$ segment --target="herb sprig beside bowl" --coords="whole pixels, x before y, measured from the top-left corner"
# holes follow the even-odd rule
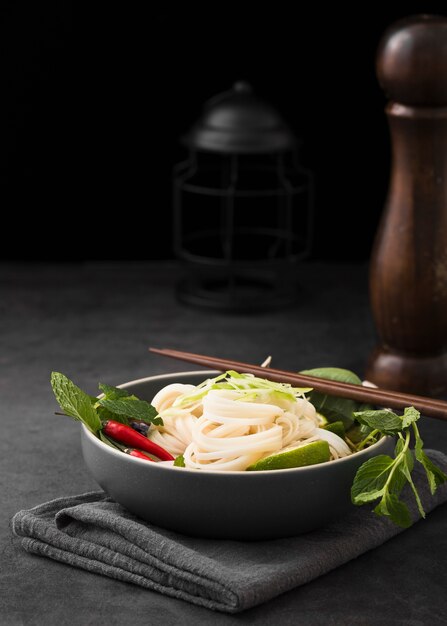
[[[409,484],[415,498],[420,515],[425,519],[425,512],[418,492],[412,478],[415,460],[422,465],[426,473],[432,496],[441,484],[447,481],[447,477],[430,459],[423,450],[423,443],[416,423],[420,418],[420,413],[413,406],[405,409],[402,416],[386,409],[378,410],[370,410],[354,413],[356,420],[372,429],[368,437],[387,435],[398,437],[394,452],[395,456],[379,455],[365,462],[357,471],[351,491],[352,503],[359,505],[379,500],[374,509],[375,514],[386,516],[399,526],[406,528],[413,524],[408,507],[399,497],[405,485]],[[414,441],[414,454],[410,447]]]
[[[420,417],[420,412],[413,407],[406,408],[401,416],[388,409],[373,410],[371,406],[361,404],[349,399],[327,395],[313,390],[308,398],[331,423],[340,419],[347,428],[346,439],[353,451],[357,452],[374,443],[384,436],[391,436],[397,439],[393,458],[387,455],[379,455],[365,462],[358,470],[351,489],[351,500],[356,505],[362,505],[379,500],[374,509],[375,513],[389,518],[396,524],[405,528],[411,525],[411,517],[407,506],[400,497],[404,487],[407,483],[413,492],[420,515],[424,518],[425,514],[420,497],[412,478],[415,460],[424,467],[432,496],[443,482],[447,482],[447,477],[430,459],[423,450],[423,443],[416,423]],[[302,371],[301,373],[342,382],[361,385],[362,381],[355,373],[341,368],[325,367]]]

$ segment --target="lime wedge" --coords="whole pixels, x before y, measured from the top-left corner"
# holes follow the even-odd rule
[[[271,470],[300,467],[316,464],[329,461],[330,457],[329,445],[327,441],[319,440],[308,444],[277,453],[261,459],[247,467],[247,471],[256,471]]]
[[[329,423],[327,418],[322,414],[318,412],[316,414],[318,419],[319,425],[322,427]]]
[[[340,419],[340,421],[336,421],[325,425],[322,428],[325,430],[332,432],[337,435],[343,439],[344,439],[345,435],[345,428],[343,423]]]

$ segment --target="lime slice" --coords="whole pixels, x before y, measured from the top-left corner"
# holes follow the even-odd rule
[[[294,448],[265,457],[254,463],[247,468],[247,471],[256,471],[271,470],[300,467],[316,464],[329,461],[330,457],[329,445],[327,441],[319,440],[305,445]]]
[[[343,423],[341,420],[335,422],[329,423],[321,427],[325,430],[332,432],[337,435],[343,439],[344,439],[345,435],[345,428]]]
[[[320,427],[324,427],[325,425],[329,423],[327,418],[322,414],[318,412],[316,414],[318,419],[319,425]]]

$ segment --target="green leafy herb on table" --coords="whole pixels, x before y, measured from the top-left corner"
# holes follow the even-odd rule
[[[400,498],[403,487],[408,484],[412,490],[420,515],[425,518],[425,512],[418,492],[412,478],[412,474],[415,459],[424,467],[432,496],[438,487],[447,480],[447,476],[437,467],[432,462],[423,450],[423,443],[416,423],[421,414],[413,407],[405,408],[404,414],[400,416],[389,410],[370,410],[354,413],[356,420],[372,429],[367,438],[371,440],[379,435],[387,435],[396,436],[395,457],[384,455],[379,455],[368,460],[357,471],[351,491],[352,503],[359,505],[379,500],[374,510],[376,514],[386,516],[396,524],[405,528],[410,526],[412,522],[408,507]],[[414,456],[410,447],[414,439]]]

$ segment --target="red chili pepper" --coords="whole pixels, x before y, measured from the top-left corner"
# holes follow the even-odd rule
[[[152,454],[162,460],[174,460],[174,457],[166,450],[146,437],[137,432],[129,426],[113,420],[109,420],[103,423],[103,432],[107,435],[119,442],[135,448],[143,450]]]
[[[141,451],[135,449],[125,448],[123,451],[131,456],[142,459],[148,461],[154,462],[154,459],[151,458],[142,452],[139,452]]]

